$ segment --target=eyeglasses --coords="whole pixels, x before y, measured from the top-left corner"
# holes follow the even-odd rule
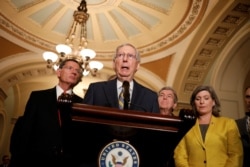
[[[75,69],[74,67],[70,66],[65,66],[61,67],[63,68],[70,71],[72,70],[76,71],[79,75],[80,74],[82,73],[82,69]]]
[[[121,59],[123,59],[126,55],[128,59],[135,59],[136,57],[136,55],[128,53],[127,54],[123,53],[118,53],[116,56],[116,58]]]

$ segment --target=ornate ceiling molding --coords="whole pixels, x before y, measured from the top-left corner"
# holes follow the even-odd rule
[[[26,42],[42,49],[48,48],[50,50],[54,50],[55,46],[56,45],[49,43],[51,42],[46,41],[43,39],[39,38],[36,36],[19,27],[4,16],[3,16],[1,12],[0,17],[0,25],[1,29],[6,31],[16,37],[20,39],[21,39]]]
[[[203,83],[211,67],[220,53],[224,47],[241,27],[247,22],[249,21],[250,17],[250,3],[244,3],[238,2],[240,3],[233,4],[232,9],[225,15],[220,18],[220,22],[213,27],[203,41],[202,44],[196,52],[192,59],[189,69],[185,71],[185,74],[181,90],[180,98],[183,101],[188,101],[190,95],[195,88],[199,85]]]
[[[150,2],[146,0],[141,0],[123,1],[121,0],[117,3],[111,5],[115,5],[112,9],[120,15],[129,16],[128,20],[134,19],[138,22],[130,22],[139,30],[138,34],[132,35],[130,30],[122,25],[120,25],[120,32],[124,33],[127,39],[119,39],[116,41],[110,41],[110,46],[108,41],[97,41],[93,39],[90,44],[98,43],[94,47],[98,55],[98,59],[112,59],[113,55],[114,43],[123,43],[122,41],[126,40],[128,42],[134,43],[139,49],[143,57],[157,51],[167,48],[185,38],[198,24],[203,16],[209,0],[190,0],[186,1],[185,13],[182,12],[181,20],[177,20],[174,24],[176,24],[173,29],[168,29],[169,25],[174,23],[170,20],[165,20],[169,18],[173,19],[175,17],[170,17],[173,12],[174,5],[179,1],[170,0],[165,3],[169,3],[169,7],[167,9],[154,2]],[[41,24],[41,34],[33,33],[33,30],[29,29],[20,24],[14,20],[18,18],[9,18],[7,11],[3,11],[0,16],[0,26],[6,31],[28,43],[45,50],[54,50],[55,44],[53,36],[49,38],[45,36],[41,38],[43,26],[47,23]],[[45,0],[35,0],[30,3],[23,6],[15,7],[21,18],[21,12],[26,12],[26,10],[30,12],[29,8],[33,8],[39,5],[43,7],[41,10],[45,11],[46,5],[51,5],[54,1],[49,2]],[[142,17],[143,11],[136,10],[138,5],[146,11],[148,7],[153,11],[152,18],[159,14],[158,18],[161,25],[152,25],[147,19]],[[99,19],[94,19],[98,13],[106,17],[108,12],[104,13],[94,11],[95,7],[95,3],[89,6],[89,12],[92,17],[90,23],[95,27],[101,24],[95,21]],[[119,17],[114,18],[110,13],[111,17],[107,17],[108,19],[113,18],[113,20],[109,20],[119,25]],[[100,44],[109,46],[110,48],[105,49],[99,48]],[[149,37],[151,36],[155,39],[148,41],[144,39],[147,35]],[[160,32],[156,29],[160,26],[166,27],[166,32],[161,28]],[[134,4],[135,5],[134,9],[129,9],[127,6]],[[142,27],[144,27],[149,30],[140,33]],[[57,18],[49,14],[50,19],[49,20]],[[35,18],[30,17],[31,13],[29,14],[29,21]],[[50,33],[56,33],[47,31],[48,37]],[[92,33],[98,35],[100,32],[94,32]],[[120,9],[115,9],[116,4]],[[63,6],[62,10],[68,11]],[[55,13],[53,15],[60,13],[59,11]],[[27,22],[27,17],[22,19],[26,20]],[[34,23],[38,21],[34,19]],[[155,20],[153,24],[157,24]],[[158,40],[154,37],[158,36]],[[101,31],[106,32],[106,29]],[[159,12],[164,14],[160,15]],[[98,28],[102,30],[102,27]],[[17,4],[12,4],[13,6]],[[38,28],[37,32],[39,32]]]

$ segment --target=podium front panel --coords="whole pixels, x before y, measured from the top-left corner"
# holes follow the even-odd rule
[[[72,118],[73,122],[72,124],[73,128],[72,135],[74,139],[75,155],[80,162],[81,163],[86,166],[98,166],[98,159],[103,148],[113,141],[120,141],[127,142],[133,146],[138,153],[140,161],[140,167],[167,167],[171,166],[173,160],[172,157],[174,148],[178,143],[181,137],[179,131],[183,121],[177,117],[166,117],[159,114],[126,110],[128,111],[110,108],[79,104],[73,104]]]

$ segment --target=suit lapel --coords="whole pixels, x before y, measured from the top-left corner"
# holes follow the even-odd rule
[[[48,106],[49,106],[54,110],[52,111],[57,110],[57,102],[56,104],[57,100],[56,91],[56,87],[55,87],[51,89],[48,89],[47,93],[49,94],[45,94],[45,96],[40,98],[42,99],[41,100],[46,101],[48,102],[44,104],[48,104]]]
[[[204,143],[202,138],[200,129],[199,124],[199,123],[198,119],[197,119],[195,124],[193,132],[194,132],[194,137],[196,137],[199,144],[204,147]]]
[[[57,109],[58,111],[57,102],[56,87],[54,87],[54,89],[53,87],[49,93],[51,95],[47,97],[50,105],[48,106],[51,106],[52,110],[52,111],[56,111],[54,112],[56,115],[57,118]]]
[[[110,108],[111,107],[119,108],[118,101],[117,84],[117,80],[115,79],[111,80],[106,82],[107,86],[102,87],[104,88],[105,95],[109,104],[110,104]]]
[[[242,129],[242,132],[240,132],[244,134],[242,135],[247,135],[248,137],[248,142],[250,142],[250,134],[247,129],[247,121],[248,117],[246,115],[242,120],[242,124],[239,126],[243,126],[242,127],[238,129]]]
[[[134,80],[133,79],[134,84],[133,91],[132,89],[132,94],[131,103],[134,104],[141,104],[137,101],[140,101],[140,98],[143,97],[143,92],[142,92],[139,84]]]
[[[248,117],[246,115],[242,121],[242,125],[240,126],[243,126],[239,129],[243,129],[243,132],[246,136],[247,134],[250,139],[250,133],[248,133],[247,126],[247,121]]]
[[[212,136],[215,132],[216,130],[217,132],[216,126],[215,126],[217,122],[217,118],[213,116],[212,115],[211,119],[208,129],[207,130],[205,143],[207,141],[213,141],[213,138],[210,137],[212,137],[211,134]]]

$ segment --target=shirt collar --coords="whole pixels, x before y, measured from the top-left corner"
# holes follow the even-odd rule
[[[122,82],[117,79],[117,90],[120,90],[122,87],[123,82]],[[130,86],[130,88],[129,86],[131,92],[133,89],[134,84],[133,80],[129,82]]]
[[[57,84],[56,89],[57,98],[65,91],[58,85]],[[71,89],[70,89],[65,92],[71,95],[73,94],[73,90]]]

